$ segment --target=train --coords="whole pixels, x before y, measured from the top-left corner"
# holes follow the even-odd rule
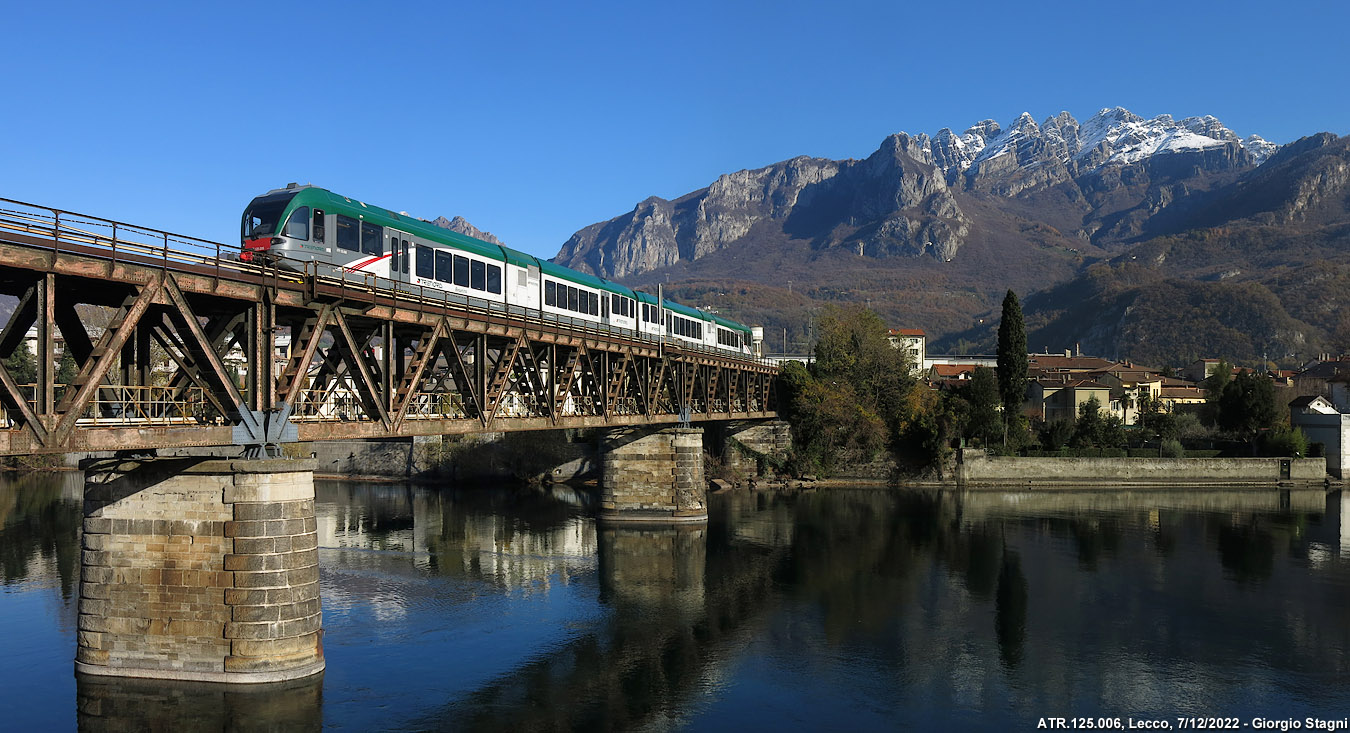
[[[325,275],[371,275],[392,281],[395,288],[419,292],[441,291],[447,300],[504,309],[515,306],[543,319],[577,321],[652,340],[666,341],[719,352],[759,356],[762,330],[586,273],[582,273],[507,247],[470,237],[411,216],[372,205],[315,186],[292,183],[252,199],[242,215],[240,259],[246,262],[268,261],[284,267],[314,261]]]

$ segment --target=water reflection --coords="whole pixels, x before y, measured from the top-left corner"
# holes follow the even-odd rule
[[[303,680],[266,685],[221,685],[153,680],[115,679],[78,675],[77,680],[78,725],[81,731],[106,731],[110,733],[152,731],[231,731],[290,732],[317,731],[322,729],[322,675]]]
[[[79,583],[79,533],[82,522],[82,475],[74,472],[44,473],[33,472],[19,475],[0,475],[0,575],[7,586],[28,579],[54,577],[59,583],[62,600],[71,601]]]
[[[706,529],[602,527],[596,532],[600,602],[608,612],[565,642],[546,645],[511,669],[409,719],[405,727],[436,730],[818,727],[889,729],[904,724],[1018,726],[1049,709],[1105,714],[1198,712],[1216,706],[1268,714],[1286,709],[1291,692],[1306,696],[1309,681],[1332,693],[1319,705],[1343,706],[1350,633],[1341,611],[1350,594],[1345,564],[1311,566],[1308,551],[1341,536],[1339,496],[1272,492],[1035,495],[836,491],[793,494],[737,493],[716,496]],[[435,551],[456,557],[456,541],[483,553],[488,546],[466,534]]]
[[[72,598],[78,574],[79,483],[0,480],[4,585],[0,611],[13,627],[0,646],[11,665],[0,693],[0,707],[20,728],[59,728],[42,711],[62,711],[90,729],[224,729],[240,727],[455,730],[764,729],[1024,728],[1052,710],[1075,715],[1350,715],[1350,548],[1346,504],[1340,492],[905,492],[901,491],[737,492],[712,495],[708,525],[689,528],[596,525],[590,495],[572,490],[433,491],[401,485],[322,482],[317,486],[328,669],[323,678],[273,693],[122,680],[70,679],[74,628],[52,623],[51,614],[23,613],[26,600]]]

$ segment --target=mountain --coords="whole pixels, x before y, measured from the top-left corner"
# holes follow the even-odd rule
[[[1117,278],[1140,247],[1165,247],[1164,263],[1148,271],[1149,284],[1199,282],[1210,298],[1279,305],[1264,336],[1207,343],[1198,337],[1153,351],[1155,363],[1232,344],[1243,355],[1292,354],[1325,346],[1335,328],[1324,323],[1328,316],[1295,305],[1293,269],[1310,276],[1345,258],[1338,223],[1349,222],[1338,154],[1345,142],[1324,134],[1279,147],[1254,135],[1242,139],[1213,117],[1145,119],[1115,107],[1079,122],[1066,112],[1037,123],[1026,113],[1005,127],[987,119],[959,133],[891,134],[867,159],[839,161],[801,156],[756,170],[724,174],[708,187],[671,200],[651,196],[626,214],[581,229],[564,244],[554,262],[641,287],[664,283],[672,295],[766,327],[776,348],[801,349],[810,342],[810,314],[828,301],[864,302],[897,326],[922,327],[944,348],[973,348],[991,346],[983,331],[1008,288],[1025,295],[1044,291],[1043,336],[1060,349],[1086,337],[1103,354],[1129,354],[1150,337],[1129,327],[1134,313],[1118,299],[1125,290]],[[1245,322],[1234,313],[1214,312],[1215,324]],[[1278,268],[1254,266],[1282,258]],[[1118,325],[1098,323],[1112,313]]]
[[[868,159],[840,161],[800,157],[760,169],[723,175],[709,187],[672,201],[651,196],[625,215],[581,229],[564,244],[555,262],[606,277],[621,278],[700,259],[741,241],[758,225],[783,239],[809,239],[815,249],[843,248],[874,258],[922,255],[951,261],[975,227],[965,198],[1019,199],[1049,210],[1049,223],[1072,238],[1107,245],[1139,235],[1142,222],[1197,186],[1205,187],[1213,176],[1253,168],[1271,155],[1276,147],[1255,135],[1243,140],[1212,117],[1142,119],[1123,109],[1103,109],[1081,126],[1067,111],[1039,125],[1025,113],[1004,130],[993,120],[982,121],[958,135],[945,128],[934,135],[892,134]],[[1008,213],[1024,216],[1013,204]]]
[[[446,219],[443,215],[429,223],[436,226],[469,236],[494,244],[500,245],[505,244],[492,233],[479,230],[461,216],[456,216],[452,219]]]
[[[1085,351],[1155,363],[1179,363],[1204,356],[1217,355],[1251,362],[1273,360],[1293,363],[1323,351],[1350,351],[1350,153],[1350,139],[1321,133],[1285,146],[1258,168],[1172,212],[1174,233],[1153,237],[1109,259],[1091,265],[1072,280],[1030,295],[1025,302],[1030,343],[1080,344]],[[969,340],[988,341],[992,336],[976,329],[961,335]]]

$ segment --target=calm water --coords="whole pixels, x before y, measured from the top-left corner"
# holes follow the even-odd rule
[[[709,525],[682,529],[597,528],[586,494],[570,491],[433,492],[399,485],[321,482],[317,492],[328,671],[318,680],[262,689],[79,680],[72,674],[78,587],[79,476],[0,478],[0,728],[16,730],[550,730],[850,730],[945,729],[1034,730],[1041,716],[1161,717],[1215,715],[1277,719],[1350,718],[1350,524],[1337,492],[1206,492],[921,494],[875,490],[714,495]]]

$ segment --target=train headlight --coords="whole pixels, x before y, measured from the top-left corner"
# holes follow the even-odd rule
[[[273,237],[270,244],[274,246],[284,244],[285,240],[279,237]]]

